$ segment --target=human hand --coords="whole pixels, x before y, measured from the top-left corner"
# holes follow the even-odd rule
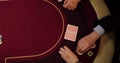
[[[92,48],[93,45],[95,48],[95,43],[98,38],[99,38],[99,34],[95,31],[94,31],[88,35],[84,37],[79,40],[77,45],[76,52],[80,55],[81,55],[87,51]]]
[[[77,7],[78,3],[82,0],[65,0],[63,6],[65,8],[71,10],[73,10]]]
[[[66,46],[62,47],[61,47],[59,51],[59,53],[61,56],[66,62],[67,63],[75,63],[79,61],[78,57]]]

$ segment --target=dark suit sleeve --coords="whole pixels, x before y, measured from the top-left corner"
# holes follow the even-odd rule
[[[96,23],[99,24],[105,31],[107,33],[115,29],[116,25],[115,27],[114,24],[112,20],[111,16],[107,16],[103,18]]]
[[[120,16],[119,17],[120,13],[120,8],[118,7],[120,4],[117,0],[116,1],[112,0],[105,0],[106,3],[110,11],[111,15],[109,16],[107,16],[98,21],[97,24],[101,25],[102,27],[105,31],[107,33],[111,31],[118,30],[120,30],[119,26],[120,27],[119,21],[120,19],[119,20]]]

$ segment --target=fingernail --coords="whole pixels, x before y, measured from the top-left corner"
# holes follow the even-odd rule
[[[78,51],[78,55],[83,55],[83,53],[79,52]]]
[[[96,48],[96,44],[95,43],[92,47],[92,49]]]

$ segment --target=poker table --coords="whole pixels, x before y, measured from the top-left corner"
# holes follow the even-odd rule
[[[92,9],[92,7],[86,4],[87,7],[85,9],[82,5],[86,3],[85,2],[81,3],[81,7],[80,9],[73,11],[66,11],[66,9],[63,9],[62,5],[56,1],[52,0],[28,0],[30,1],[24,0],[12,0],[8,1],[0,1],[0,38],[1,42],[0,47],[0,63],[51,63],[49,62],[56,63],[65,63],[62,59],[58,53],[59,48],[64,45],[67,45],[74,53],[78,39],[86,35],[91,32],[93,27],[94,21],[97,21],[96,16],[93,10],[90,12],[85,12],[88,11],[90,9]],[[80,31],[78,35],[77,39],[75,43],[70,41],[64,40],[64,34],[68,23],[79,26],[81,30]],[[82,62],[87,63],[86,60],[91,61],[91,63],[94,59],[94,58],[97,53],[98,46],[95,50],[94,48],[94,55],[91,57],[90,57],[86,54],[82,55],[84,56],[79,56]],[[78,12],[82,13],[79,16]],[[93,15],[90,14],[94,13],[93,14]],[[82,21],[83,19],[83,23]]]

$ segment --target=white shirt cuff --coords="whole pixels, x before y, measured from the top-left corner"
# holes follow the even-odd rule
[[[105,32],[105,30],[101,27],[103,26],[97,25],[93,30],[96,31],[101,37]]]

